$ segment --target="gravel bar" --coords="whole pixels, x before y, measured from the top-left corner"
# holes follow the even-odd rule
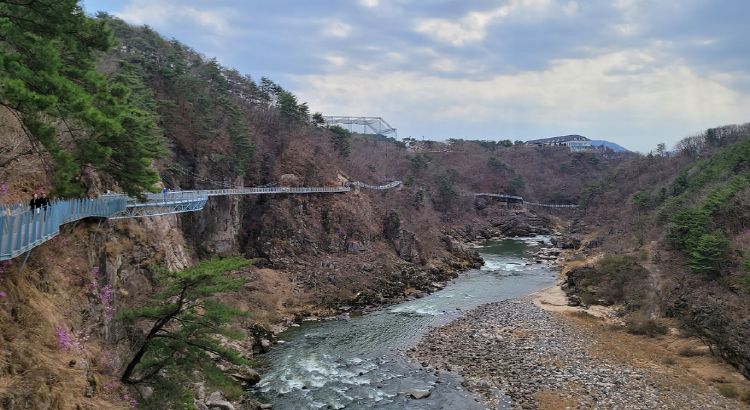
[[[559,313],[548,312],[534,305],[532,295],[519,298],[483,305],[442,327],[432,329],[418,345],[409,349],[408,355],[420,362],[424,367],[457,372],[465,378],[464,387],[480,395],[490,409],[540,409],[536,394],[542,393],[548,396],[546,402],[570,403],[553,408],[570,409],[729,409],[747,408],[717,394],[693,391],[683,388],[674,388],[664,381],[666,376],[656,370],[628,365],[626,359],[619,363],[592,357],[585,350],[594,340],[592,334],[577,329]]]

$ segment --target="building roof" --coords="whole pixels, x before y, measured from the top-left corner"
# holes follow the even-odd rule
[[[526,141],[526,145],[541,145],[558,143],[562,143],[574,141],[590,141],[589,139],[583,136],[579,135],[568,135],[564,136],[561,136],[542,139],[532,140]]]

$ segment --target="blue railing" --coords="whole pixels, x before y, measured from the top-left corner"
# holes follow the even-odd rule
[[[30,209],[25,204],[0,207],[0,260],[10,259],[33,248],[59,234],[61,225],[88,217],[105,217],[126,210],[126,199],[124,195],[118,198],[98,199],[83,199],[59,201],[52,201],[48,207]]]
[[[214,190],[178,191],[153,194],[144,194],[145,199],[138,199],[119,194],[106,194],[97,199],[84,199],[57,201],[52,201],[48,207],[32,209],[26,204],[14,204],[0,207],[0,260],[11,259],[58,235],[62,224],[73,222],[88,217],[94,217],[114,219],[121,219],[162,215],[201,210],[210,196],[261,194],[301,194],[331,192],[347,192],[352,189],[348,186],[335,187],[289,187],[245,188]],[[383,186],[372,186],[355,182],[354,185],[372,189],[388,189],[399,185],[401,181],[395,181]]]

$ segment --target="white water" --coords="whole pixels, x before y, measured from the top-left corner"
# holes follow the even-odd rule
[[[554,284],[557,273],[548,268],[525,260],[526,252],[536,250],[538,245],[520,240],[505,240],[477,249],[486,262],[481,269],[466,272],[440,292],[348,320],[323,323],[306,323],[283,334],[287,343],[260,357],[268,366],[262,380],[253,391],[257,399],[274,404],[276,409],[285,410],[310,409],[457,409],[484,409],[469,392],[459,390],[461,378],[456,374],[427,372],[417,363],[411,363],[400,350],[415,343],[432,327],[446,323],[460,315],[462,310],[470,309],[486,303],[522,296]],[[412,390],[432,390],[431,397],[421,400],[410,400],[405,393]]]

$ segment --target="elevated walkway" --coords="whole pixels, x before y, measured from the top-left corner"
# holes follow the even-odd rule
[[[0,260],[11,259],[35,247],[59,234],[61,225],[89,217],[96,217],[105,218],[123,211],[127,208],[125,195],[116,198],[102,199],[84,199],[60,201],[52,201],[50,207],[31,210],[28,209],[21,211],[19,206],[0,208]]]
[[[18,204],[0,207],[0,260],[8,260],[28,251],[58,235],[61,225],[87,218],[99,218],[113,220],[174,214],[195,211],[203,209],[209,197],[216,196],[278,194],[342,193],[351,191],[351,186],[367,189],[384,190],[397,187],[402,181],[394,181],[385,185],[377,186],[356,182],[346,185],[331,187],[284,187],[232,188],[213,190],[198,190],[169,192],[156,194],[150,193],[146,194],[144,199],[138,199],[119,194],[108,194],[96,199],[85,199],[52,201],[49,207],[30,210],[26,204]],[[534,206],[557,208],[577,208],[579,205],[559,205],[524,202],[523,197],[503,194],[479,193],[473,196],[493,197]]]
[[[526,202],[522,197],[510,195],[500,194],[482,193],[478,193],[474,196],[493,197],[522,203],[525,205],[537,206],[553,208],[578,208],[578,205],[566,205],[546,204]]]
[[[59,234],[61,225],[89,217],[108,219],[113,220],[155,216],[195,211],[203,209],[209,197],[214,196],[269,194],[303,194],[326,193],[343,193],[352,190],[348,185],[336,187],[300,187],[229,188],[231,189],[178,191],[155,194],[151,193],[145,194],[145,199],[141,200],[120,194],[108,194],[96,199],[85,199],[52,201],[49,207],[29,210],[27,204],[17,204],[0,207],[0,260],[8,260],[28,251]],[[395,181],[383,186],[373,186],[357,182],[351,183],[365,189],[389,189],[400,185],[402,181]]]

